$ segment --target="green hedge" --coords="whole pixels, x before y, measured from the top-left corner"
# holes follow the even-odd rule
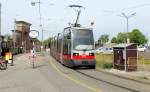
[[[96,54],[96,66],[99,68],[107,69],[111,69],[113,66],[113,54]]]
[[[13,54],[16,54],[23,53],[23,50],[20,48],[12,48],[10,49]]]
[[[111,64],[113,63],[107,62],[103,64],[102,67],[104,69],[110,69],[114,66]]]

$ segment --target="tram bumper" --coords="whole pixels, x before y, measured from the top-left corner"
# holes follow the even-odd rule
[[[96,64],[95,58],[94,60],[72,60],[72,61],[75,67],[76,66],[95,66]]]

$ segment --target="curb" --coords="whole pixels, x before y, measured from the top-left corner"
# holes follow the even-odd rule
[[[146,80],[138,79],[133,79],[136,77],[138,76],[129,76],[129,77],[117,74],[116,74],[109,72],[106,71],[102,69],[97,68],[96,70],[103,73],[115,76],[121,78],[134,81],[137,82],[145,84],[150,85],[150,82]],[[133,78],[130,77],[135,77]]]

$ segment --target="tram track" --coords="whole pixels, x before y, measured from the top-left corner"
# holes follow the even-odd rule
[[[103,70],[96,69],[95,71],[97,71],[105,74],[114,76],[120,78],[128,80],[135,81],[135,82],[147,85],[150,85],[150,83],[148,82],[135,79],[122,76],[120,76],[116,74],[111,73],[103,71]]]
[[[122,86],[124,85],[120,85],[109,81],[98,78],[91,75],[82,71],[83,70],[75,70],[76,72],[81,74],[85,76],[100,82],[103,82],[113,86],[118,87],[123,89],[128,90],[132,92],[143,92],[141,91],[136,89],[129,87],[131,88],[127,87],[125,86],[127,85]],[[126,80],[131,81],[133,81],[129,79],[129,80],[124,78]],[[101,71],[95,70],[96,71],[100,72]],[[137,82],[137,81],[132,80],[135,82]],[[140,83],[143,84],[145,83]],[[88,71],[90,71],[89,69]],[[147,83],[146,85],[148,85]],[[102,71],[102,73],[103,73],[103,72]],[[107,75],[108,75],[108,74],[107,73]],[[112,74],[112,76],[113,76],[113,75]],[[138,83],[139,83],[140,82],[138,82]]]
[[[116,84],[105,80],[103,80],[99,78],[97,78],[95,77],[82,72],[79,70],[75,70],[76,72],[81,74],[87,77],[94,79],[94,80],[103,82],[109,84],[109,85],[113,85],[113,86],[117,87],[128,90],[132,92],[140,92],[140,91],[130,88]]]
[[[138,85],[142,85],[143,84],[136,81],[129,80],[125,78],[118,77],[110,74],[104,73],[98,70],[84,69],[78,69],[74,70],[67,67],[65,67],[59,63],[57,62],[56,66],[58,67],[63,74],[70,76],[70,75],[75,76],[76,76],[77,79],[79,74],[80,76],[81,74],[80,78],[82,76],[90,79],[94,81],[97,81],[96,85],[98,82],[101,86],[101,83],[104,83],[111,86],[125,90],[128,90],[130,92],[150,92],[148,91],[147,90],[150,90],[147,88],[146,90],[147,91],[143,91],[144,90],[140,88],[142,88],[141,86],[137,86],[135,87],[133,84],[134,88],[133,86],[132,88],[132,84],[136,83],[135,84],[135,85],[138,84]],[[116,80],[112,81],[111,82],[111,78],[112,80],[113,78],[110,76],[116,77],[114,78],[121,79],[119,80],[118,81],[123,82],[125,81],[127,83],[123,83],[119,84],[118,82],[113,82],[118,80]],[[108,80],[104,78],[103,79],[104,75],[110,78],[110,79],[110,80]],[[102,78],[100,77],[100,78],[96,76],[100,76],[99,75],[102,75]],[[98,74],[98,73],[102,73],[103,74]],[[125,80],[123,81],[119,81],[121,80]],[[130,81],[131,82],[133,83],[130,84]],[[128,81],[129,83],[129,84],[128,86]],[[77,76],[76,74],[77,72]],[[129,85],[131,85],[130,87]]]
[[[74,71],[77,72],[78,74],[80,74],[86,77],[91,78],[93,80],[93,79],[97,81],[103,82],[113,86],[118,87],[132,92],[140,92],[140,91],[123,86],[120,85],[117,85],[118,84],[112,83],[112,82],[108,82],[109,81],[103,80],[99,78],[97,78],[93,76],[80,71],[80,70],[73,70]],[[68,72],[64,72],[64,71],[60,70],[62,73],[67,74],[67,75],[70,74],[70,72],[68,73]],[[66,66],[63,66],[63,67],[66,67]],[[68,67],[67,68],[68,68]],[[71,69],[72,70],[72,69]],[[90,70],[89,70],[90,71]]]

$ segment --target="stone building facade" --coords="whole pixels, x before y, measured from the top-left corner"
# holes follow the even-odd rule
[[[24,51],[28,51],[32,48],[32,44],[31,40],[29,36],[30,28],[31,24],[27,22],[23,21],[16,21],[15,29],[17,30],[13,31],[13,42],[15,43],[14,46],[19,48],[23,48]]]

